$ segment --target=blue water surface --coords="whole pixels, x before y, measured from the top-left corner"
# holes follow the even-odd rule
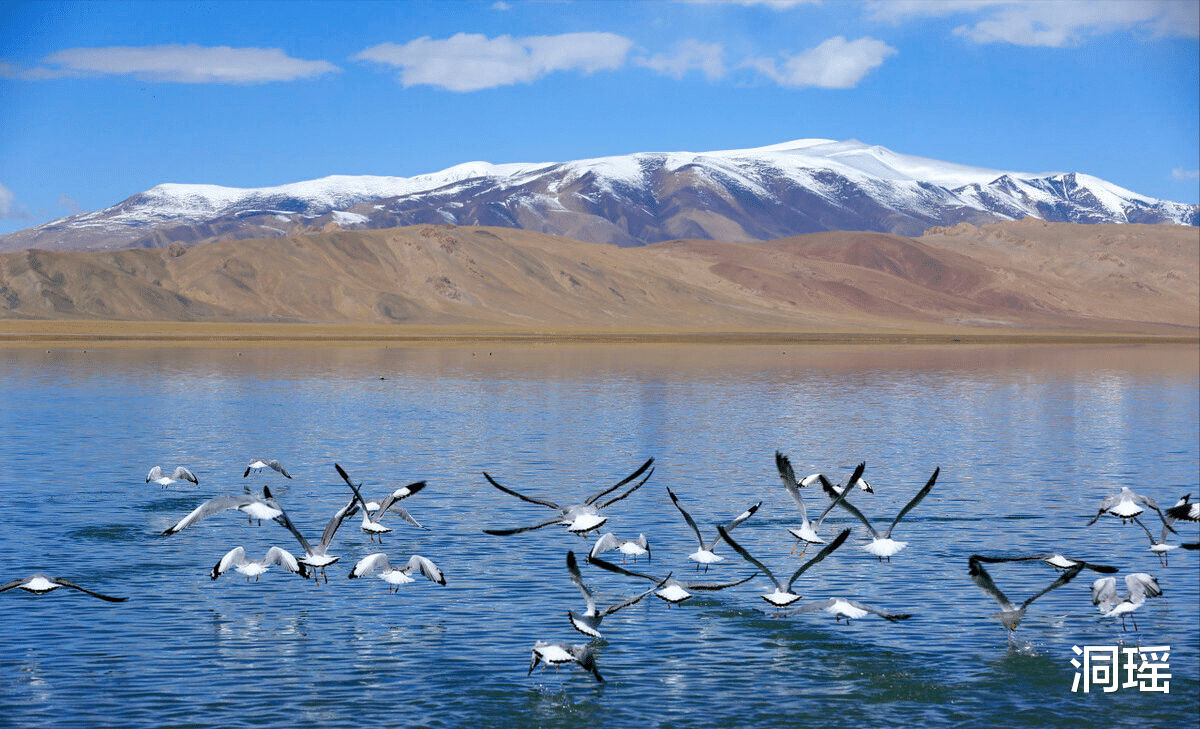
[[[14,589],[0,595],[0,724],[25,727],[752,726],[1184,727],[1200,716],[1200,553],[1175,550],[1163,568],[1140,527],[1107,516],[1087,527],[1101,500],[1125,484],[1167,506],[1187,492],[1200,499],[1200,366],[1195,346],[511,346],[482,344],[443,348],[292,348],[0,349],[0,583],[41,571],[129,601],[113,605],[66,589],[38,597]],[[796,581],[804,602],[841,595],[913,618],[891,624],[873,616],[845,624],[822,612],[781,619],[759,596],[772,587],[766,576],[671,607],[652,596],[605,619],[594,648],[604,683],[572,665],[526,675],[535,640],[589,642],[566,619],[586,607],[564,564],[573,549],[601,607],[644,591],[650,583],[598,570],[581,559],[592,543],[555,526],[503,538],[481,530],[535,524],[554,513],[491,488],[482,473],[533,497],[570,504],[617,482],[651,456],[656,471],[641,489],[608,508],[604,531],[649,538],[653,558],[627,567],[696,579],[695,538],[665,492],[670,486],[706,534],[759,500],[761,510],[734,532],[737,540],[785,580],[806,559],[792,554],[798,511],[775,474],[774,451],[788,454],[800,475],[822,470],[837,482],[864,459],[875,494],[850,497],[877,527],[884,528],[939,466],[937,486],[894,530],[909,546],[888,563],[868,555],[864,527],[840,508],[827,519],[823,535],[852,527],[848,543]],[[425,479],[428,488],[403,503],[427,532],[388,516],[393,531],[376,546],[351,517],[335,536],[328,585],[273,569],[254,583],[232,572],[212,581],[211,567],[235,545],[257,558],[273,545],[301,554],[297,540],[277,524],[250,525],[239,512],[217,514],[170,538],[158,534],[210,497],[269,486],[310,541],[350,496],[333,463],[337,462],[375,499],[401,484]],[[1018,555],[1053,551],[1156,576],[1164,592],[1136,612],[1138,630],[1100,617],[1090,600],[1091,572],[1035,601],[1012,637],[992,616],[999,606],[966,575],[969,554]],[[1169,647],[1169,694],[1137,689],[1073,691],[1072,646]],[[346,578],[357,559],[381,549],[396,563],[424,554],[445,570],[445,587],[421,579],[391,595],[381,580]],[[1018,603],[1056,579],[1053,568],[1033,562],[988,567],[997,585]],[[700,577],[731,582],[755,571],[723,544],[723,560]],[[145,484],[150,467],[183,465],[198,474],[201,484]],[[252,457],[277,458],[295,478],[242,472]],[[1180,524],[1172,543],[1198,540],[1196,524]],[[827,503],[816,491],[805,495],[812,513]]]

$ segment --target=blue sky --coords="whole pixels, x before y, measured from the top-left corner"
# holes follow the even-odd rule
[[[100,209],[165,181],[255,188],[339,174],[413,176],[476,159],[495,163],[557,161],[652,151],[703,151],[763,146],[800,138],[856,139],[906,153],[978,166],[1029,172],[1086,172],[1145,195],[1187,203],[1200,202],[1200,1],[1006,2],[975,1],[819,2],[766,1],[555,2],[551,0],[368,2],[0,2],[0,234],[81,211]]]

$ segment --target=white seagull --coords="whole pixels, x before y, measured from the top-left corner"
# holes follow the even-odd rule
[[[599,510],[627,497],[643,485],[653,473],[651,466],[654,459],[650,458],[632,474],[616,484],[588,497],[582,504],[563,506],[553,502],[523,495],[498,483],[487,472],[482,474],[497,489],[527,502],[545,506],[560,512],[558,516],[534,525],[507,529],[483,529],[486,534],[505,536],[538,529],[555,524],[565,525],[570,532],[582,535],[599,528],[607,521],[607,517],[600,514]],[[643,479],[625,492],[598,505],[595,503],[602,497],[634,480],[648,469],[650,470]]]
[[[800,508],[802,523],[799,529],[789,528],[788,530],[797,540],[797,546],[803,542],[805,546],[801,553],[802,557],[810,544],[826,544],[825,540],[818,536],[818,530],[826,517],[845,497],[851,489],[843,488],[820,515],[816,522],[809,521],[807,511],[796,480],[793,468],[788,458],[777,450],[775,455],[778,472],[785,488]],[[822,474],[818,473],[808,477],[820,482],[827,491],[835,489]],[[866,465],[864,461],[855,470],[848,483],[860,481]]]
[[[1111,566],[1091,563],[1078,559],[1070,558],[1058,553],[1041,553],[1032,555],[999,557],[991,556],[973,555],[972,559],[978,562],[989,563],[999,563],[1029,561],[1041,561],[1059,571],[1064,571],[1079,565],[1086,569],[1103,574],[1110,574],[1118,572],[1118,568]]]
[[[835,620],[839,622],[844,619],[847,626],[852,619],[859,619],[873,613],[891,622],[908,619],[912,614],[891,613],[869,606],[859,602],[840,597],[811,603],[798,607],[789,609],[782,612],[782,616],[791,616],[823,610],[835,616]]]
[[[591,564],[616,573],[648,580],[656,585],[653,589],[656,596],[665,601],[670,605],[679,604],[693,597],[693,592],[713,592],[743,584],[758,575],[757,571],[746,578],[740,580],[722,583],[702,582],[676,579],[669,573],[666,578],[662,579],[643,573],[632,571],[604,560],[598,557],[594,557],[589,560]]]
[[[993,614],[1010,632],[1014,631],[1023,619],[1028,606],[1039,597],[1069,582],[1084,569],[1084,564],[1077,564],[1067,569],[1050,585],[1028,598],[1019,606],[1012,603],[996,585],[982,564],[985,559],[979,555],[972,555],[969,559],[969,575],[976,584],[1000,604],[1001,612]]]
[[[198,485],[199,483],[198,478],[189,470],[183,466],[177,466],[170,476],[165,475],[160,466],[154,466],[149,472],[146,478],[147,483],[152,481],[165,488],[171,484],[182,481],[188,481]]]
[[[761,595],[763,599],[776,607],[785,607],[799,599],[802,595],[792,592],[792,587],[798,577],[810,568],[818,563],[844,543],[850,534],[850,529],[845,529],[831,542],[827,545],[815,556],[796,570],[786,584],[781,583],[765,565],[754,557],[744,548],[733,540],[723,526],[718,526],[718,530],[729,545],[747,561],[754,565],[771,579],[775,586],[774,592]]]
[[[1132,573],[1125,576],[1125,582],[1127,594],[1125,598],[1118,598],[1116,590],[1116,579],[1112,577],[1099,578],[1092,584],[1092,601],[1105,618],[1121,617],[1123,630],[1126,630],[1124,616],[1128,615],[1133,622],[1135,631],[1138,630],[1133,614],[1148,598],[1163,595],[1162,591],[1154,577],[1146,573]]]
[[[614,604],[602,610],[597,608],[592,593],[583,581],[573,551],[568,551],[566,560],[567,566],[571,579],[583,594],[587,607],[586,611],[582,614],[578,614],[573,611],[568,611],[568,617],[573,627],[578,631],[592,638],[598,639],[603,637],[598,629],[604,617],[637,603],[656,589],[652,587],[644,592],[622,602]]]
[[[1162,517],[1162,512],[1151,497],[1139,495],[1123,485],[1120,492],[1103,500],[1096,515],[1086,525],[1094,524],[1105,512],[1121,519],[1123,524],[1132,517],[1137,516],[1144,512],[1143,506],[1147,506],[1157,512]]]
[[[253,577],[255,581],[273,565],[277,565],[304,578],[308,576],[306,568],[297,562],[296,558],[290,553],[278,547],[272,547],[268,550],[263,558],[256,560],[249,560],[243,548],[239,545],[226,554],[213,568],[210,574],[211,578],[215,580],[230,569],[235,569],[238,573],[246,576],[247,582]]]
[[[286,513],[281,509],[280,515],[274,519],[289,530],[297,539],[306,554],[297,561],[303,564],[313,568],[312,574],[319,585],[317,570],[327,583],[328,579],[325,571],[326,567],[337,562],[341,557],[328,555],[328,549],[335,535],[343,520],[358,508],[356,502],[360,498],[357,494],[351,497],[347,505],[336,511],[327,524],[317,545],[311,545],[292,522]]]
[[[238,496],[233,495],[216,497],[203,503],[174,525],[160,533],[160,536],[169,536],[187,528],[203,518],[222,511],[231,510],[238,510],[248,515],[250,521],[257,519],[260,525],[263,519],[275,519],[283,513],[281,508],[272,496],[270,489],[264,486],[262,499],[249,494]]]
[[[899,552],[907,546],[907,542],[893,540],[890,536],[896,525],[905,515],[924,499],[933,487],[940,472],[940,466],[934,472],[925,485],[907,505],[903,508],[884,532],[877,532],[863,514],[847,500],[843,497],[840,503],[842,507],[858,518],[867,528],[872,538],[872,543],[863,546],[864,550],[877,557],[881,561],[885,558],[890,562],[891,557]],[[838,496],[830,493],[831,498]]]
[[[391,565],[386,554],[380,552],[371,554],[358,561],[349,574],[349,579],[361,578],[377,571],[378,577],[389,584],[389,592],[398,591],[400,585],[411,583],[415,581],[411,575],[417,573],[440,585],[446,585],[445,575],[432,561],[420,555],[412,555],[403,568],[397,568]]]
[[[667,487],[667,491],[673,503],[683,516],[695,535],[699,546],[699,550],[689,555],[689,559],[696,562],[697,571],[700,565],[704,565],[706,573],[710,564],[716,563],[724,560],[723,556],[717,555],[713,551],[722,538],[719,534],[710,542],[705,542],[696,523],[687,511],[683,508],[675,494]],[[761,506],[763,502],[761,501],[753,505],[736,517],[725,526],[726,531],[730,531],[752,516]]]
[[[587,644],[571,644],[564,642],[552,643],[538,640],[534,645],[528,675],[541,663],[557,667],[569,663],[576,663],[593,674],[597,681],[603,682],[603,679],[598,671],[592,649]]]
[[[636,563],[637,557],[645,555],[650,559],[650,549],[645,534],[639,534],[638,538],[633,540],[617,538],[613,532],[609,532],[600,537],[589,552],[589,559],[601,553],[615,549],[621,552],[624,559],[631,556]]]
[[[360,530],[369,534],[373,543],[378,536],[380,544],[382,540],[382,534],[392,532],[392,529],[378,522],[389,510],[395,511],[404,520],[421,529],[427,529],[413,518],[406,510],[396,504],[397,502],[422,490],[426,485],[425,481],[416,482],[396,489],[381,502],[366,502],[343,468],[335,462],[335,467],[338,472],[355,493],[363,509],[363,518]]]
[[[1182,545],[1174,544],[1167,544],[1168,534],[1171,530],[1171,523],[1176,520],[1169,515],[1170,510],[1168,508],[1168,515],[1163,520],[1163,527],[1160,534],[1157,538],[1138,517],[1131,517],[1131,520],[1138,524],[1146,533],[1150,541],[1150,545],[1149,550],[1158,556],[1163,567],[1168,567],[1168,553],[1172,550],[1179,548]]]
[[[250,474],[252,470],[257,473],[265,468],[271,468],[291,480],[292,477],[285,469],[278,460],[271,459],[266,461],[257,458],[250,461],[242,476],[245,478]]]
[[[52,578],[40,573],[36,573],[26,578],[15,580],[0,586],[0,593],[17,588],[38,595],[49,593],[61,587],[70,588],[109,602],[123,602],[129,598],[123,597],[113,597],[101,594],[80,586],[62,578]]]

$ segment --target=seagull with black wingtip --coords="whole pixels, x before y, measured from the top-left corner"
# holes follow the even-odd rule
[[[785,607],[800,599],[801,595],[791,591],[792,587],[797,579],[805,572],[823,560],[846,541],[851,531],[849,528],[845,529],[816,555],[795,571],[785,585],[774,575],[766,565],[754,557],[743,547],[732,539],[723,526],[718,526],[718,530],[729,545],[747,561],[754,565],[774,583],[775,591],[761,595],[763,599],[776,607]]]
[[[689,555],[688,559],[695,561],[697,570],[703,564],[706,572],[711,564],[723,561],[724,557],[717,555],[713,551],[721,539],[719,535],[709,542],[705,542],[696,523],[689,513],[683,508],[675,494],[667,487],[667,491],[672,501],[696,536],[699,548],[696,552]],[[725,530],[730,531],[751,517],[761,506],[763,502],[761,501],[750,507],[725,525]]]
[[[573,611],[568,611],[568,617],[573,627],[578,631],[592,638],[598,639],[603,637],[598,629],[604,618],[624,608],[635,604],[654,591],[656,587],[651,588],[640,594],[619,603],[614,604],[602,610],[597,608],[594,598],[589,588],[584,583],[573,551],[568,551],[566,561],[570,577],[584,596],[587,608],[583,614],[578,614]]]
[[[693,592],[713,592],[741,585],[758,575],[757,571],[744,579],[723,583],[705,582],[690,580],[679,580],[668,574],[666,578],[661,579],[644,573],[633,571],[606,561],[598,557],[590,557],[589,562],[594,565],[606,570],[619,574],[640,578],[656,583],[654,589],[655,595],[670,605],[679,604],[693,597]]]
[[[499,490],[527,502],[547,507],[559,511],[559,515],[543,522],[529,526],[506,529],[484,529],[484,533],[503,536],[521,533],[556,524],[565,525],[570,532],[584,536],[589,532],[598,529],[607,521],[607,517],[600,514],[601,510],[627,497],[639,488],[650,478],[654,470],[651,466],[654,459],[650,458],[633,473],[616,484],[590,496],[583,503],[567,506],[563,506],[551,501],[523,495],[498,483],[486,472],[482,473],[490,484]],[[599,499],[635,480],[644,472],[648,472],[643,479],[622,494],[598,504]]]
[[[849,493],[850,489],[842,488],[821,514],[816,522],[809,521],[807,511],[796,480],[793,468],[788,457],[777,451],[775,455],[777,470],[786,489],[799,507],[802,521],[800,529],[788,528],[789,533],[797,539],[797,546],[802,543],[805,545],[799,556],[803,556],[810,544],[827,544],[818,534],[818,530],[826,517]],[[848,483],[854,483],[860,481],[866,465],[863,461],[855,470]],[[822,483],[827,493],[834,488],[822,473],[813,474],[818,481]],[[792,552],[796,552],[794,546]]]
[[[1031,603],[1043,595],[1068,583],[1084,569],[1084,563],[1078,563],[1067,569],[1051,584],[1028,598],[1019,606],[1013,603],[996,585],[982,563],[989,559],[978,555],[972,555],[969,559],[969,575],[975,583],[979,587],[992,597],[1001,606],[1001,612],[993,614],[1011,634],[1024,618],[1027,609]]]
[[[123,602],[129,598],[123,597],[112,597],[88,589],[62,578],[53,578],[40,573],[36,573],[26,578],[11,581],[0,586],[0,593],[14,589],[18,589],[38,595],[46,594],[62,587],[69,588],[109,602]]]
[[[863,546],[864,550],[877,557],[880,561],[886,558],[890,563],[890,558],[905,548],[908,543],[892,539],[891,535],[895,527],[906,514],[914,508],[926,497],[933,487],[940,473],[940,466],[934,472],[925,485],[898,514],[885,531],[881,532],[877,531],[857,508],[841,494],[840,505],[861,521],[866,527],[872,539],[871,543]],[[840,496],[827,488],[826,493],[832,498]]]
[[[422,490],[426,485],[425,481],[416,482],[396,489],[381,502],[367,502],[363,500],[357,488],[351,481],[347,473],[339,464],[335,463],[336,470],[358,496],[363,510],[363,519],[360,530],[369,534],[373,543],[377,537],[382,543],[382,535],[394,531],[380,523],[380,519],[390,510],[395,512],[403,519],[409,523],[421,529],[428,529],[414,519],[403,507],[399,506],[397,502]]]

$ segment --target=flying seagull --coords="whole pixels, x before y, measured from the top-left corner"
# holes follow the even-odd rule
[[[15,580],[0,586],[0,593],[17,588],[38,595],[49,593],[61,587],[70,588],[109,602],[123,602],[129,598],[123,597],[113,597],[101,594],[80,586],[62,578],[52,578],[40,573],[36,573],[26,578]]]
[[[996,585],[982,564],[985,559],[978,555],[972,555],[969,559],[969,575],[976,584],[998,602],[1001,607],[1001,612],[993,614],[1011,633],[1021,622],[1029,605],[1039,597],[1069,582],[1084,569],[1084,564],[1077,564],[1067,569],[1051,584],[1027,599],[1019,606],[1012,603]]]
[[[1092,586],[1092,602],[1100,610],[1103,618],[1121,617],[1123,630],[1127,630],[1125,626],[1125,616],[1128,615],[1133,622],[1135,631],[1138,630],[1133,613],[1149,598],[1163,595],[1162,591],[1154,577],[1146,573],[1132,573],[1125,576],[1126,597],[1118,598],[1116,590],[1116,578],[1108,577],[1097,579]]]
[[[583,644],[571,644],[564,642],[552,643],[538,640],[532,650],[532,658],[527,676],[540,664],[551,665],[557,667],[569,663],[576,663],[593,674],[598,682],[604,681],[597,668],[593,651],[590,646]]]
[[[712,552],[721,539],[719,535],[709,542],[705,542],[696,523],[689,513],[683,508],[675,494],[667,487],[667,491],[672,501],[696,536],[699,547],[698,551],[690,554],[688,558],[697,563],[697,569],[703,564],[706,573],[710,564],[722,561],[725,558]],[[730,531],[749,518],[760,508],[763,502],[761,501],[753,505],[736,517],[725,526],[726,531]]]
[[[765,600],[776,607],[784,607],[800,599],[800,595],[791,591],[792,587],[798,577],[810,568],[816,565],[845,542],[849,535],[851,530],[846,528],[831,542],[827,545],[815,556],[796,570],[786,584],[781,583],[765,565],[754,557],[743,547],[733,540],[723,526],[718,526],[718,530],[727,543],[747,561],[754,565],[771,579],[775,586],[775,591],[760,596]]]
[[[655,583],[655,595],[669,604],[679,604],[693,597],[693,592],[713,592],[743,584],[758,575],[757,571],[744,579],[730,582],[718,583],[675,579],[670,573],[663,580],[645,573],[632,571],[604,560],[598,557],[591,557],[590,563],[603,569],[625,575],[640,578]]]
[[[328,582],[325,572],[326,567],[338,561],[341,557],[328,555],[328,549],[335,535],[343,520],[358,508],[356,503],[360,498],[356,493],[344,507],[337,510],[326,525],[319,543],[313,546],[295,526],[286,513],[282,511],[274,520],[289,530],[297,539],[306,554],[297,561],[313,568],[312,574],[319,584],[316,570],[320,570],[320,575]]]
[[[864,523],[872,538],[872,543],[863,546],[864,550],[877,557],[881,562],[885,557],[890,563],[890,557],[896,554],[907,546],[907,542],[903,542],[891,539],[891,534],[895,527],[904,516],[923,500],[933,487],[940,472],[940,467],[938,467],[921,490],[916,495],[899,513],[888,528],[882,533],[875,530],[863,514],[847,500],[843,497],[840,505]],[[827,492],[831,498],[836,498],[837,494]]]
[[[379,523],[380,519],[390,510],[395,511],[401,518],[419,528],[427,529],[419,523],[404,509],[396,504],[397,502],[422,490],[426,485],[425,481],[416,482],[396,489],[381,502],[366,502],[343,468],[335,462],[335,467],[338,472],[355,493],[363,509],[363,519],[360,530],[369,534],[373,543],[377,536],[381,544],[382,534],[392,532],[392,529]]]
[[[1171,524],[1176,519],[1168,515],[1163,520],[1163,527],[1159,536],[1155,536],[1138,517],[1131,517],[1132,521],[1139,525],[1146,533],[1150,541],[1149,550],[1158,556],[1163,567],[1168,567],[1168,553],[1182,545],[1174,544],[1167,544],[1168,533],[1171,529]]]
[[[263,519],[275,519],[282,514],[282,510],[271,494],[270,489],[264,486],[262,499],[249,494],[239,496],[233,495],[215,497],[203,503],[175,524],[160,533],[160,536],[169,536],[185,529],[207,516],[226,510],[238,510],[248,515],[250,521],[257,519],[260,525]]]
[[[165,488],[171,484],[181,481],[188,481],[198,485],[199,483],[198,479],[190,470],[183,466],[177,466],[170,476],[165,475],[160,466],[154,466],[149,472],[146,478],[147,483],[152,481]]]
[[[485,533],[502,536],[515,534],[542,528],[554,524],[565,525],[570,532],[582,535],[597,529],[607,521],[607,517],[600,515],[600,510],[627,497],[643,485],[653,473],[652,463],[654,459],[650,458],[633,473],[613,486],[607,488],[589,497],[581,504],[565,506],[546,500],[523,495],[496,482],[488,473],[484,472],[485,478],[497,489],[527,502],[544,506],[561,512],[558,516],[534,525],[507,529],[484,529]],[[597,505],[598,500],[615,490],[633,481],[648,469],[650,470],[642,480],[623,493]]]
[[[860,619],[871,613],[875,614],[891,622],[908,619],[912,614],[891,613],[851,600],[839,597],[811,603],[783,611],[781,615],[790,616],[823,610],[835,616],[835,620],[839,622],[844,619],[848,626],[852,619]]]
[[[802,557],[810,544],[826,544],[825,540],[818,536],[818,530],[826,517],[846,496],[851,489],[842,488],[821,514],[815,523],[809,520],[804,502],[800,492],[793,468],[788,458],[777,450],[775,455],[777,470],[786,489],[799,507],[802,521],[800,529],[791,528],[787,530],[798,540],[797,545],[803,542],[805,546],[801,553]],[[860,482],[866,465],[863,461],[855,470],[848,483]],[[822,483],[827,492],[835,489],[823,474],[817,473],[810,477]]]
[[[603,609],[598,609],[591,591],[584,583],[573,551],[568,551],[566,561],[570,577],[583,594],[587,607],[586,611],[582,614],[578,614],[573,611],[568,611],[568,617],[573,627],[578,631],[592,638],[603,638],[598,628],[603,618],[629,606],[634,605],[656,589],[652,587],[644,592],[631,598]]]
[[[1144,510],[1143,506],[1149,507],[1158,513],[1162,517],[1162,512],[1151,497],[1139,495],[1124,485],[1119,493],[1106,498],[1102,501],[1097,513],[1086,525],[1090,525],[1096,522],[1105,512],[1121,519],[1123,524],[1132,517],[1140,515]]]
[[[278,472],[291,480],[292,477],[278,461],[273,459],[265,461],[257,458],[250,461],[242,476],[245,478],[250,474],[252,470],[257,473],[265,468],[269,468]]]
[[[298,574],[306,579],[308,575],[304,565],[299,564],[292,554],[278,547],[271,547],[262,559],[254,560],[248,559],[242,546],[238,546],[226,554],[213,568],[210,574],[211,578],[215,580],[230,569],[234,569],[239,573],[246,576],[248,583],[252,576],[257,582],[260,575],[268,571],[271,566],[277,565],[292,573]]]
[[[378,577],[389,584],[389,592],[398,591],[400,585],[414,582],[413,574],[417,573],[440,585],[446,585],[445,575],[432,561],[420,555],[412,555],[404,566],[400,568],[392,566],[385,553],[380,552],[371,554],[358,561],[349,574],[349,579],[361,578],[378,571]]]
[[[1002,557],[975,555],[971,559],[984,563],[999,563],[1029,561],[1041,561],[1053,567],[1059,571],[1065,571],[1079,565],[1086,569],[1103,574],[1111,574],[1120,571],[1116,567],[1091,563],[1078,559],[1070,558],[1058,553],[1042,553],[1033,555],[1015,556],[1006,556]]]
[[[589,552],[589,558],[610,550],[619,550],[623,556],[623,562],[626,557],[632,557],[636,563],[637,557],[645,555],[650,559],[650,549],[645,534],[639,534],[639,538],[631,540],[618,538],[611,531],[600,537]]]

